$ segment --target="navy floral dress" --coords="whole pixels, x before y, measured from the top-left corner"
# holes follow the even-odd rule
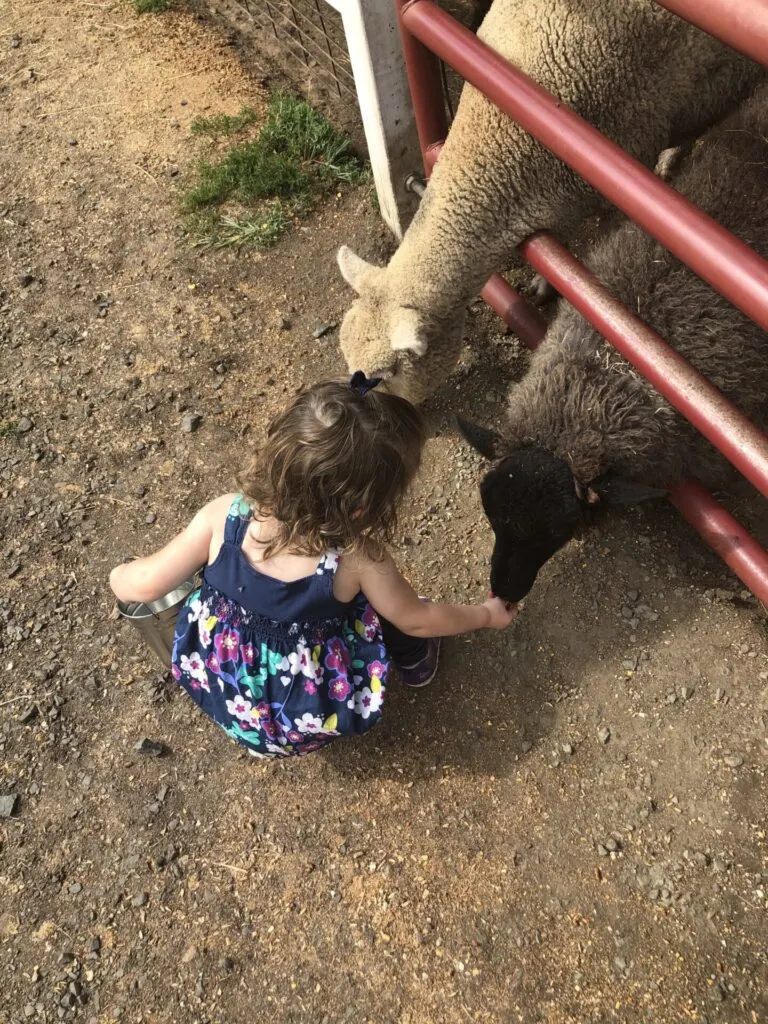
[[[253,512],[251,506],[238,496],[229,509],[223,545],[215,561],[205,568],[202,587],[189,596],[178,616],[172,659],[172,675],[206,714],[257,757],[280,757],[305,754],[324,746],[335,737],[366,732],[380,717],[389,666],[378,617],[362,594],[346,604],[333,597],[333,581],[340,560],[336,551],[323,554],[313,575],[291,582],[280,581],[255,570],[240,549]]]

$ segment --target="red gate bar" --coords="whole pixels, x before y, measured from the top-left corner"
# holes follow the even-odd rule
[[[521,72],[429,0],[407,0],[401,11],[405,39],[412,33],[527,130],[703,278],[760,325],[768,330],[768,263],[686,199]],[[413,97],[417,111],[423,104],[423,98],[416,92]]]
[[[727,510],[723,508],[697,480],[684,480],[670,488],[670,500],[689,523],[763,604],[768,604],[768,554],[746,531]]]
[[[762,493],[768,497],[768,438],[713,385],[638,317],[614,298],[601,282],[553,237],[543,232],[532,236],[519,247],[522,255],[540,273],[683,415]]]
[[[522,343],[531,349],[536,348],[543,339],[549,324],[543,314],[517,291],[499,273],[494,273],[480,292],[481,297],[507,324],[514,332]],[[439,156],[443,143],[422,144],[425,173],[429,176]],[[410,187],[417,191],[410,177],[406,182],[406,187]]]
[[[699,0],[657,0],[658,4],[762,64],[768,64],[768,0]]]
[[[533,349],[543,340],[548,324],[543,315],[517,291],[500,274],[493,274],[480,293],[485,302],[504,320],[526,347]]]
[[[740,525],[697,481],[685,480],[670,487],[670,498],[684,517],[711,547],[718,553],[737,575],[764,603],[768,603],[768,553],[759,546]],[[444,110],[439,69],[432,58],[431,51],[424,46],[410,46],[414,41],[405,22],[406,7],[411,7],[402,0],[396,0],[399,10],[413,103],[415,108],[426,175],[429,175],[442,147],[439,131],[443,122],[429,117],[429,105],[434,110],[439,109],[444,121]],[[537,346],[543,335],[545,320],[502,278],[495,273],[491,278],[481,294],[518,333],[521,341],[533,349]],[[521,330],[514,314],[509,312],[514,309],[522,309],[524,318],[532,311],[541,319],[539,323],[534,322],[532,331]],[[534,86],[534,90],[542,94],[536,97],[539,101],[538,117],[545,120],[551,113],[546,104],[554,101],[543,91]],[[516,71],[491,50],[480,45],[480,59],[482,63],[484,51],[487,56],[495,57],[503,70]],[[612,149],[627,160],[632,171],[640,167],[618,148],[609,143],[607,148]],[[689,204],[685,204],[688,213],[698,213],[705,226],[715,224]],[[536,258],[537,243],[551,241],[543,234],[530,241]],[[698,381],[699,375],[683,360],[684,369],[694,374],[694,381]],[[624,204],[612,200],[631,215],[632,203]],[[584,128],[590,128],[569,110],[573,119]],[[580,150],[588,149],[589,140],[580,139]],[[713,389],[718,401],[727,402],[717,390]],[[589,283],[596,282],[593,276],[584,268]],[[595,163],[589,159],[590,154],[581,152],[581,157],[586,156],[586,164]],[[490,93],[492,88],[485,88],[473,81],[483,92]],[[617,303],[622,316],[631,314]],[[518,71],[523,84],[533,85]],[[654,334],[654,338],[669,351],[668,346]],[[765,440],[764,436],[756,432],[761,445]],[[552,151],[562,158],[562,154],[552,145]],[[726,232],[726,237],[732,242],[737,241]],[[647,178],[647,172],[641,167],[642,177]],[[596,133],[597,139],[606,142],[600,134]],[[424,89],[419,88],[418,81],[423,81]],[[705,278],[716,287],[717,283],[709,278]],[[620,192],[621,186],[620,180],[615,186]],[[531,130],[519,117],[522,126]],[[768,0],[751,0],[765,4]],[[525,99],[521,100],[523,116]],[[747,250],[748,255],[755,257],[751,250]],[[737,417],[744,418],[734,408]],[[684,239],[686,232],[681,232],[680,237]],[[643,330],[651,330],[641,323]],[[665,238],[658,237],[665,244]],[[563,250],[570,260],[570,254]],[[613,196],[606,191],[609,199]],[[757,321],[763,323],[762,316]],[[639,202],[642,208],[642,195]],[[696,223],[692,226],[695,233]],[[751,430],[756,429],[749,424]]]
[[[441,146],[448,132],[448,125],[442,79],[438,57],[409,32],[404,30],[401,23],[401,38],[408,83],[413,105],[415,122],[425,170],[428,175],[431,168],[428,159],[428,149],[436,144]]]

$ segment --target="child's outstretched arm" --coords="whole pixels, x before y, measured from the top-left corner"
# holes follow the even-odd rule
[[[152,554],[118,566],[110,574],[110,586],[118,600],[148,602],[158,599],[172,590],[208,562],[215,521],[224,519],[232,495],[226,495],[211,502],[198,512],[188,526],[164,547]]]
[[[419,637],[434,637],[455,635],[483,628],[506,628],[517,615],[517,605],[507,605],[498,598],[493,597],[478,605],[457,605],[421,602],[416,592],[400,573],[391,557],[387,554],[381,561],[364,561],[359,568],[360,589],[376,611],[407,635]]]

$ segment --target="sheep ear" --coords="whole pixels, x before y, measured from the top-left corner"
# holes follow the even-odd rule
[[[495,460],[499,455],[501,437],[497,432],[473,423],[457,416],[457,424],[462,435],[473,448],[489,460]]]
[[[341,274],[349,286],[359,294],[364,275],[369,271],[376,268],[353,252],[347,245],[340,247],[337,253],[337,261]]]
[[[599,499],[610,504],[633,504],[648,500],[666,497],[668,493],[665,489],[646,485],[628,478],[612,474],[607,474],[592,483],[590,490],[597,495]]]
[[[395,351],[409,351],[418,357],[422,357],[426,354],[428,346],[422,332],[418,311],[407,307],[398,307],[393,318],[394,322],[392,328],[390,338],[390,347]]]

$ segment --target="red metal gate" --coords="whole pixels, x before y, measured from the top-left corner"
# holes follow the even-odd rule
[[[760,256],[484,43],[430,0],[397,0],[407,71],[426,175],[430,174],[448,131],[438,57],[447,63],[750,318],[768,331],[768,264]],[[695,369],[631,311],[616,300],[599,281],[552,236],[539,231],[518,247],[523,257],[569,301],[685,417],[764,495],[768,497],[768,438]],[[670,498],[681,513],[762,602],[768,603],[768,554],[697,480],[684,480],[670,488]],[[758,61],[768,64],[768,0],[657,0],[663,6]],[[497,273],[493,275],[480,294],[529,348],[537,347],[547,327],[543,317]]]

